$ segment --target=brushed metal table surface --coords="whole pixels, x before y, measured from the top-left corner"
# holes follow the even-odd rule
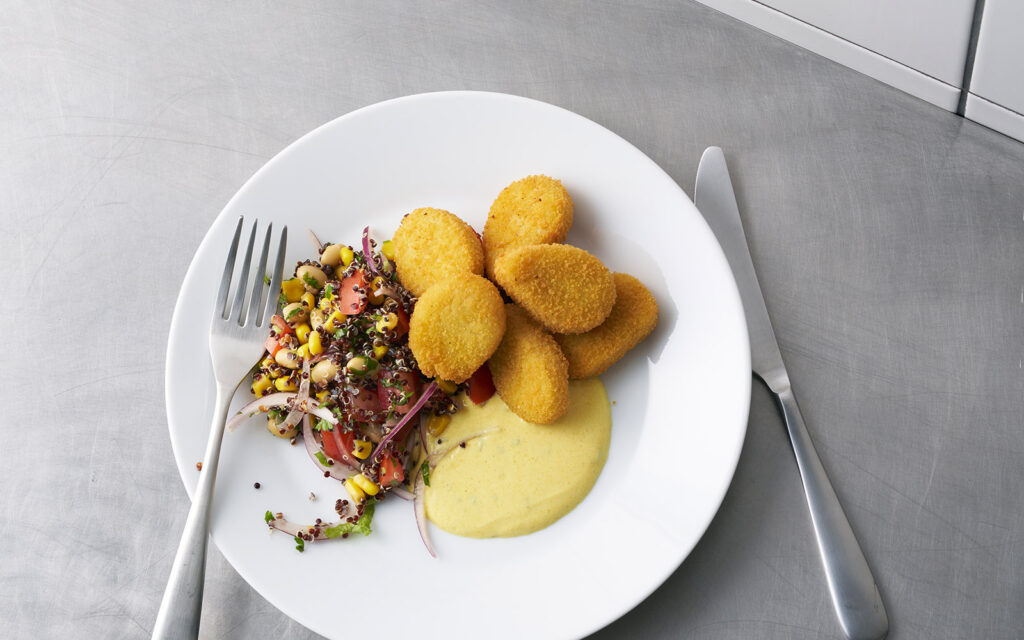
[[[143,638],[150,633],[188,503],[172,461],[163,402],[164,350],[174,301],[193,251],[223,204],[257,168],[295,138],[344,112],[387,98],[436,89],[479,89],[523,94],[572,109],[620,133],[664,167],[691,196],[698,159],[706,145],[720,145],[727,153],[767,302],[812,434],[878,579],[896,638],[1024,638],[1024,146],[689,1],[516,3],[336,2],[6,2],[0,21],[0,400],[1,412],[0,637]],[[796,472],[779,417],[764,388],[754,385],[749,433],[733,485],[706,536],[661,589],[594,638],[839,638]],[[211,638],[315,638],[263,600],[212,549],[202,635]]]

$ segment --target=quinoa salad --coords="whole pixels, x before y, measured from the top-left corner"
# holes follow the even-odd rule
[[[294,445],[301,440],[313,464],[325,476],[341,481],[349,498],[337,500],[334,506],[338,521],[300,524],[287,520],[281,512],[267,511],[263,516],[268,527],[292,535],[298,551],[303,551],[306,542],[369,534],[375,504],[391,494],[413,502],[425,544],[433,556],[422,515],[422,486],[429,481],[429,466],[425,460],[426,439],[441,432],[458,408],[454,396],[466,386],[428,378],[421,373],[408,344],[409,319],[417,299],[401,285],[395,272],[393,244],[387,240],[378,248],[366,228],[363,232],[361,248],[322,242],[311,232],[320,259],[298,262],[292,277],[281,284],[278,314],[273,316],[264,356],[254,369],[250,389],[256,399],[241,409],[228,423],[229,430],[255,416],[264,415],[269,433]]]

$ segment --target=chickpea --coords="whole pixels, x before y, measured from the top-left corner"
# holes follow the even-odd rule
[[[316,292],[320,291],[326,282],[326,275],[323,270],[315,266],[307,264],[299,267],[296,271],[296,275],[303,283],[307,291]]]
[[[325,322],[325,318],[324,314],[321,310],[317,309],[313,309],[309,315],[309,321],[312,329],[315,330],[323,326]]]
[[[336,267],[341,263],[341,245],[333,244],[325,247],[320,257],[321,264],[329,266]]]
[[[324,384],[333,378],[339,372],[339,367],[334,363],[329,360],[322,360],[312,367],[310,374],[311,381],[316,384]]]
[[[346,367],[349,372],[361,376],[372,372],[377,369],[378,365],[377,361],[360,355],[354,357],[347,362]]]
[[[290,369],[297,369],[300,364],[300,360],[297,354],[292,349],[280,349],[275,356],[275,361],[281,366]]]
[[[287,322],[292,325],[296,325],[303,322],[307,319],[307,312],[305,306],[300,302],[295,302],[287,305],[282,309],[282,315]]]

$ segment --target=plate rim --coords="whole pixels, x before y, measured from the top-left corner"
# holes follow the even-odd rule
[[[192,256],[176,297],[168,334],[164,371],[164,395],[167,428],[179,477],[191,504],[193,492],[185,479],[184,467],[180,462],[183,454],[182,445],[171,426],[175,416],[171,395],[172,363],[176,362],[180,347],[175,340],[183,321],[182,299],[191,282],[198,276],[197,259],[211,241],[211,232],[220,219],[258,180],[263,173],[272,170],[306,140],[318,136],[324,130],[369,111],[380,109],[397,102],[411,102],[440,98],[482,98],[523,103],[560,112],[562,116],[582,121],[619,140],[650,168],[659,173],[692,205],[692,200],[670,174],[638,147],[614,131],[591,119],[564,107],[533,98],[501,92],[466,90],[450,90],[418,93],[395,97],[365,105],[328,120],[289,143],[258,168],[238,189],[214,217]],[[633,593],[623,608],[617,608],[606,615],[594,615],[587,618],[589,622],[577,637],[581,638],[596,632],[624,616],[649,597],[681,566],[704,536],[721,507],[734,479],[749,425],[752,379],[752,374],[741,377],[739,399],[744,404],[741,414],[745,417],[737,429],[737,436],[727,461],[728,473],[722,476],[727,479],[713,500],[715,507],[700,522],[700,535],[695,537],[678,559],[663,563],[663,569],[647,588]],[[720,243],[703,216],[694,206],[699,222],[712,240],[712,251],[720,262],[731,286],[727,293],[739,313],[742,337],[740,354],[745,364],[743,369],[750,372],[750,355],[749,334],[743,313],[739,290]],[[298,618],[247,578],[223,550],[211,532],[210,539],[235,572],[267,602],[299,624],[317,633],[325,633]]]

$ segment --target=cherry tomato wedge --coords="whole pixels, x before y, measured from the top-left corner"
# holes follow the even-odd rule
[[[285,319],[279,315],[272,315],[272,322],[279,330],[279,334],[289,334],[294,333],[294,330],[290,327]]]
[[[491,373],[486,363],[472,375],[469,381],[468,395],[471,401],[475,404],[481,404],[485,402],[494,395],[495,389]]]
[[[404,481],[405,477],[404,470],[392,454],[386,451],[382,456],[379,475],[381,485],[386,486],[400,484]]]
[[[267,339],[264,346],[266,350],[269,354],[272,359],[276,354],[279,351],[283,348],[282,346],[275,337],[271,335]]]
[[[352,452],[354,449],[354,444],[355,436],[353,431],[339,430],[339,436],[343,446],[346,450],[347,455],[343,455],[338,449],[337,444],[332,432],[322,432],[322,438],[323,448],[326,455],[336,460],[343,461],[352,457]],[[339,429],[336,425],[335,429]]]
[[[363,270],[356,270],[352,275],[347,277],[342,280],[339,296],[340,309],[341,313],[348,315],[356,315],[360,313],[365,309],[367,302],[367,297],[365,293],[359,293],[354,290],[354,286],[365,290],[368,285]]]
[[[382,372],[378,379],[378,396],[381,411],[386,412],[392,408],[400,416],[408,413],[418,399],[419,387],[418,375],[411,371],[396,371],[394,372]]]

